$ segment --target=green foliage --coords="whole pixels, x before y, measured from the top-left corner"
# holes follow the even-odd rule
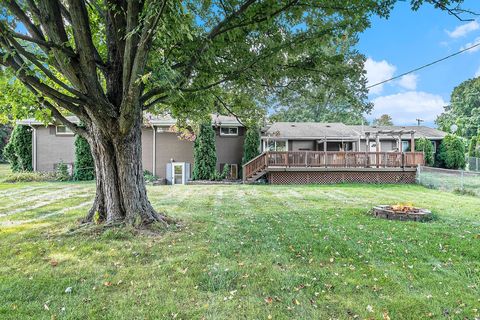
[[[425,164],[428,166],[433,166],[435,161],[434,156],[434,149],[431,141],[425,138],[421,138],[415,141],[415,151],[419,151],[424,152],[425,158]]]
[[[11,168],[13,172],[28,171],[33,171],[32,160],[32,130],[30,127],[22,125],[17,125],[13,130],[9,141],[4,150],[4,155],[7,160],[10,164]]]
[[[221,174],[221,178],[222,180],[225,179],[229,178],[230,174],[230,166],[227,164],[225,164]]]
[[[451,125],[456,124],[458,127],[457,134],[467,138],[470,138],[480,133],[480,77],[476,78],[470,79],[455,87],[451,95],[450,101],[451,101],[450,105],[445,107],[445,112],[440,115],[437,119],[436,122],[442,130],[449,132]]]
[[[260,151],[260,132],[258,128],[256,127],[251,127],[246,130],[245,138],[243,148],[243,153],[242,164],[244,164],[259,155]]]
[[[158,177],[154,175],[150,171],[146,170],[144,170],[144,174],[143,172],[145,182],[153,182],[159,179],[158,178]]]
[[[384,114],[380,116],[380,117],[373,120],[372,125],[379,126],[393,126],[393,121],[391,116],[387,114]]]
[[[208,180],[213,179],[215,175],[217,158],[216,155],[215,136],[215,132],[212,127],[210,123],[206,122],[206,123],[201,124],[199,133],[195,140],[194,145],[194,157],[193,180]]]
[[[78,135],[77,134],[75,141],[75,156],[74,171],[73,176],[75,180],[84,181],[91,180],[95,179],[95,166],[93,157],[91,153],[90,145],[86,139]]]
[[[445,137],[440,145],[439,150],[437,153],[437,166],[450,169],[460,169],[464,168],[466,164],[465,157],[465,145],[463,139],[455,135],[450,134]]]
[[[68,170],[68,165],[62,162],[57,166],[56,170],[55,175],[57,181],[68,181],[72,178]]]
[[[271,117],[271,121],[290,122],[340,122],[351,125],[360,124],[367,120],[361,115],[371,110],[371,104],[360,105],[350,104],[342,102],[332,103],[323,103],[318,100],[316,96],[309,97],[309,92],[302,96],[292,97],[288,99],[284,99],[280,104],[281,105]]]
[[[56,179],[56,174],[52,172],[30,172],[25,171],[21,172],[16,172],[9,174],[2,180],[0,181],[8,183],[27,182],[38,182],[55,181]]]
[[[12,128],[8,125],[1,125],[0,123],[0,163],[6,162],[7,160],[4,155],[3,153],[4,149],[8,142],[9,138],[11,134]]]

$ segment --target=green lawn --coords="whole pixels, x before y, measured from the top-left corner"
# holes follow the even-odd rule
[[[368,185],[301,186],[170,186],[149,187],[153,207],[183,221],[184,227],[155,237],[144,235],[134,236],[125,229],[112,229],[101,234],[68,232],[86,211],[93,196],[94,183],[22,183],[0,185],[0,319],[316,319],[338,318],[407,319],[433,318],[444,319],[473,319],[480,316],[480,198],[451,194],[418,186]],[[375,204],[395,203],[400,201],[432,209],[436,219],[427,223],[398,222],[374,219],[366,213]],[[64,293],[69,286],[72,293]]]

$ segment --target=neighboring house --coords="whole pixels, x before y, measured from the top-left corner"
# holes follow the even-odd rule
[[[181,138],[174,128],[176,120],[168,116],[159,117],[148,116],[142,129],[142,159],[144,169],[165,180],[170,184],[184,184],[190,179],[193,168],[193,142]],[[74,134],[66,126],[59,124],[53,124],[46,125],[33,119],[18,121],[18,124],[28,125],[33,128],[32,150],[33,154],[33,166],[35,171],[55,171],[59,163],[66,163],[72,171],[74,160]],[[223,170],[224,165],[229,164],[231,178],[237,179],[242,159],[245,127],[234,117],[212,115],[212,125],[216,131],[217,170]],[[68,117],[69,120],[75,123],[80,123],[77,117]]]

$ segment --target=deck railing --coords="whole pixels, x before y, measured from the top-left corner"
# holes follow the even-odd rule
[[[252,177],[255,173],[270,167],[290,167],[335,168],[410,168],[420,165],[424,165],[424,152],[353,152],[349,151],[345,152],[303,151],[273,152],[264,152],[243,166],[244,180]]]

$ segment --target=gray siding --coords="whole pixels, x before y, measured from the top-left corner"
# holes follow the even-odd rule
[[[46,127],[38,126],[36,128],[37,149],[36,154],[37,168],[36,166],[37,171],[43,171],[50,172],[55,170],[55,165],[62,162],[68,164],[73,164],[74,160],[74,143],[75,137],[72,135],[56,135],[56,131],[55,126],[50,126]]]
[[[315,151],[315,141],[311,140],[313,141],[304,140],[306,141],[298,140],[290,140],[289,143],[289,151],[307,151],[307,150],[311,151]]]
[[[238,136],[221,136],[220,133],[219,128],[215,128],[216,134],[216,140],[217,162],[217,169],[220,170],[220,165],[225,163],[230,164],[238,164],[238,168],[240,169],[243,153],[243,149],[244,137],[245,129],[242,127],[238,127]]]
[[[156,132],[156,175],[161,178],[166,178],[166,171],[167,163],[171,162],[171,158],[176,162],[184,162],[193,164],[193,142],[179,139],[178,135],[175,133],[168,133],[166,132],[162,133]]]
[[[143,169],[153,173],[153,128],[142,128],[142,159]],[[157,176],[160,173],[156,172]],[[162,176],[164,176],[164,173],[162,173]]]

